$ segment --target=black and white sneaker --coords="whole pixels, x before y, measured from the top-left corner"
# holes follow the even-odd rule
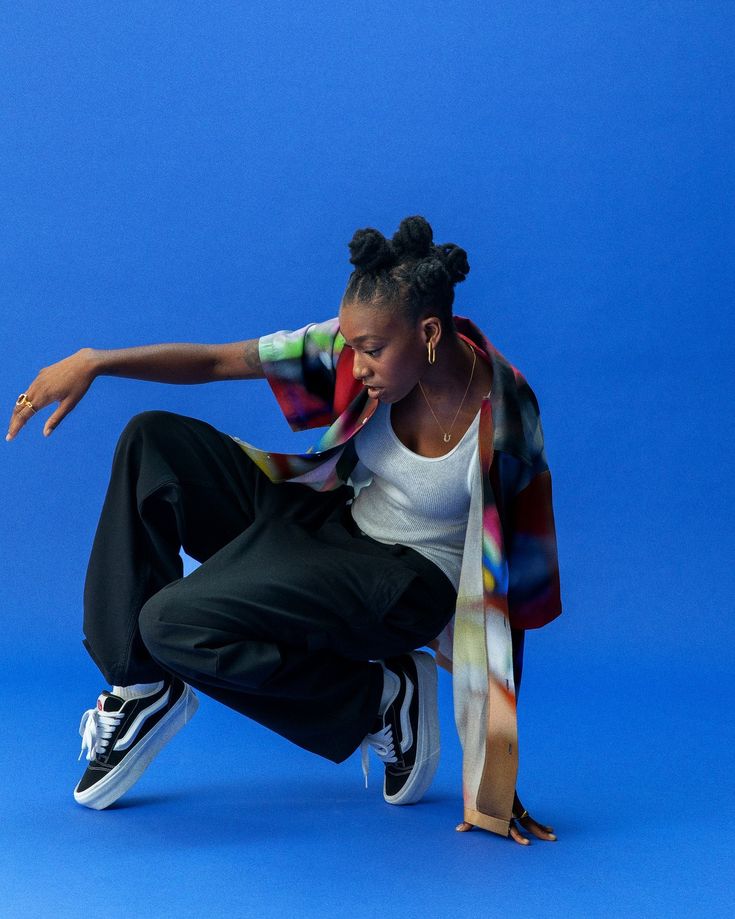
[[[439,763],[440,741],[437,695],[437,671],[434,657],[427,652],[414,651],[381,662],[399,677],[400,685],[397,692],[382,716],[378,716],[372,733],[367,734],[361,744],[362,766],[367,787],[368,765],[368,747],[372,748],[385,765],[383,794],[385,801],[391,804],[403,805],[417,802],[429,788]]]
[[[124,794],[139,778],[157,753],[193,715],[198,707],[198,700],[190,686],[174,676],[166,680],[161,689],[148,695],[126,700],[108,691],[103,691],[98,698],[96,708],[84,711],[79,729],[82,740],[80,759],[86,748],[89,765],[74,791],[76,803],[98,810],[106,808]]]

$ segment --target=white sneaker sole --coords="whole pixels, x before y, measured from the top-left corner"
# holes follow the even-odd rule
[[[384,782],[384,798],[387,803],[395,805],[405,805],[414,803],[421,799],[431,785],[438,766],[440,754],[440,731],[437,700],[437,667],[433,656],[427,652],[413,651],[411,655],[417,669],[419,705],[417,728],[417,749],[414,769],[401,790],[392,796],[386,794]]]
[[[122,761],[95,784],[82,792],[74,791],[74,798],[77,803],[93,809],[100,810],[109,806],[124,794],[139,778],[153,759],[162,748],[194,715],[198,708],[199,701],[189,685],[177,702],[144,738]]]

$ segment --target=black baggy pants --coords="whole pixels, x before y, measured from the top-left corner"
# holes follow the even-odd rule
[[[381,543],[362,533],[352,519],[348,502],[355,492],[348,484],[322,493],[300,483],[272,483],[232,438],[199,419],[156,409],[135,415],[124,428],[114,451],[110,481],[92,546],[84,588],[84,646],[112,686],[155,681],[174,672],[194,687],[306,749],[340,763],[356,749],[375,721],[382,692],[383,672],[378,660],[423,646],[439,634],[454,613],[457,591],[438,566],[408,546]],[[184,578],[180,547],[202,564]]]

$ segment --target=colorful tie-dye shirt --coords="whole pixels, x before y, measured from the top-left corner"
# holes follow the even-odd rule
[[[507,837],[518,769],[518,755],[513,635],[545,625],[562,613],[551,482],[537,398],[522,374],[511,365],[469,318],[453,316],[455,330],[492,368],[492,387],[481,403],[477,454],[455,614],[441,634],[430,644],[440,665],[452,673],[455,719],[463,753],[464,821]],[[337,316],[293,330],[278,331],[259,338],[259,353],[266,380],[293,431],[329,426],[316,444],[304,453],[268,452],[231,435],[273,482],[298,481],[322,492],[345,484],[358,459],[352,439],[378,408],[352,372],[354,353],[341,335]]]

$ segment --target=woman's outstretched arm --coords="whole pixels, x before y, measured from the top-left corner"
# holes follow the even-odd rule
[[[58,407],[45,423],[43,432],[47,437],[83,397],[97,376],[108,375],[167,383],[192,384],[234,379],[252,379],[264,377],[258,351],[258,338],[223,344],[169,343],[117,349],[98,349],[87,347],[55,363],[41,369],[25,392],[26,398],[32,405],[16,404],[12,412],[6,440],[12,440],[29,419],[49,404],[59,402]]]
[[[86,349],[95,371],[95,376],[110,375],[153,381],[180,384],[194,384],[231,379],[249,379],[264,377],[258,352],[258,338],[223,344],[168,343],[110,350],[98,349]]]

